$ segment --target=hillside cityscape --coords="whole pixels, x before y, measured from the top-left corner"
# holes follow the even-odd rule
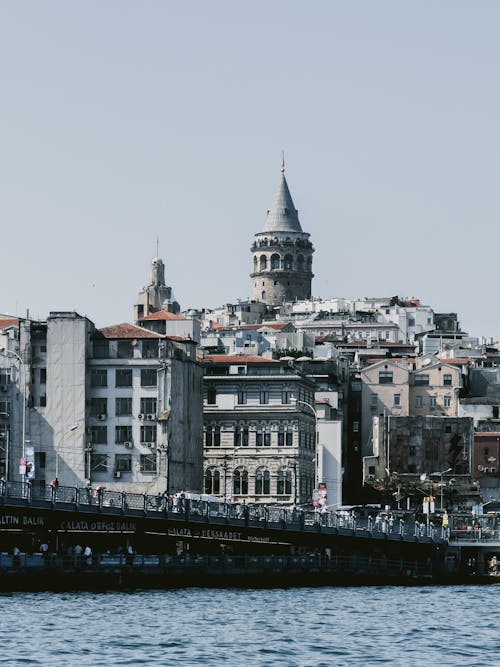
[[[436,312],[416,296],[312,298],[314,245],[303,229],[289,189],[282,164],[278,187],[261,231],[255,234],[247,260],[251,279],[249,300],[183,311],[165,277],[165,264],[159,256],[151,260],[148,284],[138,293],[129,321],[100,328],[76,311],[51,311],[44,320],[0,314],[0,474],[6,482],[30,481],[34,491],[56,478],[61,486],[89,486],[150,494],[201,493],[239,503],[329,507],[373,503],[409,510],[421,508],[424,499],[432,498],[436,510],[472,509],[482,505],[493,507],[499,496],[500,410],[499,343],[461,331],[458,312]]]

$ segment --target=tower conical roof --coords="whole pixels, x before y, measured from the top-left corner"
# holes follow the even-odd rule
[[[284,161],[282,161],[280,182],[267,217],[263,232],[272,232],[276,231],[285,232],[302,232],[297,210],[295,208],[288,186],[284,173]]]

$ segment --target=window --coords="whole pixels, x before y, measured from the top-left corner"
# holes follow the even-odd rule
[[[447,395],[448,396],[444,396],[444,407],[450,407],[451,405],[451,396]]]
[[[270,495],[270,473],[268,469],[259,468],[256,473],[255,478],[255,495]]]
[[[393,383],[393,372],[389,371],[382,371],[380,372],[379,373],[379,384],[389,384]]]
[[[95,417],[102,415],[107,415],[107,398],[100,398],[94,397],[90,399],[90,416]]]
[[[124,472],[130,472],[132,469],[132,456],[128,454],[119,454],[115,456],[115,471]]]
[[[157,459],[156,454],[140,454],[140,472],[145,473],[156,473],[157,469]]]
[[[282,391],[282,404],[290,404],[291,402],[291,392],[287,391]]]
[[[103,369],[93,368],[91,371],[91,387],[107,387],[107,370]]]
[[[271,444],[271,434],[269,431],[265,431],[267,432],[264,432],[264,446],[270,446]]]
[[[437,407],[437,400],[435,396],[431,396],[430,399],[430,409],[433,409]]]
[[[444,374],[443,377],[443,385],[446,386],[452,386],[452,375],[450,374]]]
[[[217,396],[215,387],[208,387],[207,390],[207,404],[211,405],[215,405]]]
[[[397,394],[394,394],[394,406],[398,407],[401,406],[401,396],[398,392]]]
[[[133,351],[134,347],[132,346],[132,342],[129,340],[120,340],[117,344],[117,358],[133,358]]]
[[[237,397],[237,401],[238,405],[245,405],[247,402],[247,392],[245,391],[238,391]]]
[[[243,428],[242,431],[242,446],[246,446],[245,447],[249,445],[249,433],[248,428]]]
[[[372,394],[371,397],[371,407],[373,408],[377,408],[378,406],[378,395],[376,394]]]
[[[248,472],[245,470],[235,469],[233,476],[233,495],[248,495]]]
[[[46,453],[44,452],[35,452],[35,470],[38,469],[45,469],[46,465]]]
[[[499,407],[498,405],[496,406],[492,406],[492,419],[498,419],[499,417]]]
[[[158,340],[143,340],[142,345],[142,358],[158,358],[159,354]]]
[[[213,435],[212,430],[207,430],[205,433],[205,446],[208,447],[212,447],[213,445]]]
[[[284,446],[285,442],[285,434],[283,429],[280,429],[278,432],[278,446]]]
[[[286,430],[285,441],[285,445],[288,446],[292,446],[293,444],[293,431],[288,430],[287,432]]]
[[[115,427],[115,444],[122,444],[125,442],[132,442],[132,425],[120,425]]]
[[[269,392],[267,391],[260,391],[260,404],[268,404],[269,402]]]
[[[157,386],[157,373],[156,369],[152,368],[145,369],[141,369],[141,387]]]
[[[236,427],[234,431],[233,438],[233,443],[234,447],[239,447],[241,443],[241,431]]]
[[[140,413],[145,415],[152,414],[156,417],[157,409],[157,399],[152,397],[142,397],[140,400]]]
[[[418,395],[415,398],[415,407],[418,408],[422,408],[423,404],[423,400],[422,396]]]
[[[90,463],[91,471],[96,473],[101,472],[107,472],[108,468],[108,457],[106,454],[102,454],[92,453],[91,456]]]
[[[47,373],[46,368],[40,368],[39,374],[40,384],[46,384],[46,377]]]
[[[94,358],[109,358],[109,340],[102,340],[96,339],[98,340],[94,340],[93,347],[93,354]]]
[[[375,476],[376,472],[375,466],[369,466],[368,469],[368,474],[371,476]]]
[[[208,468],[205,472],[204,488],[206,494],[215,495],[220,494],[220,473],[218,469],[212,468]]]
[[[429,384],[429,375],[427,374],[418,374],[414,376],[414,384],[417,386],[428,386]]]
[[[157,437],[157,428],[155,424],[155,426],[147,425],[142,425],[140,428],[140,438],[141,444],[148,443],[156,443]]]
[[[44,394],[40,396],[39,401],[39,406],[42,407],[46,407],[47,402],[47,398],[45,394]]]
[[[263,434],[261,431],[257,431],[256,434],[256,446],[259,447],[263,446]]]
[[[107,444],[107,426],[92,426],[90,430],[90,436],[91,444]]]
[[[292,495],[292,474],[290,470],[286,469],[281,469],[278,471],[277,482],[277,495]]]
[[[116,369],[115,374],[115,387],[132,387],[132,369]]]
[[[359,421],[353,421],[352,427],[352,431],[356,433],[359,432],[359,428],[360,426]]]
[[[416,455],[416,446],[412,445],[411,445],[409,447],[409,456],[413,456],[412,457]]]
[[[214,447],[220,447],[221,441],[221,435],[220,428],[218,427],[216,427],[214,431],[214,442],[213,440]]]
[[[132,415],[132,397],[121,397],[115,399],[115,412],[116,416],[128,416]]]

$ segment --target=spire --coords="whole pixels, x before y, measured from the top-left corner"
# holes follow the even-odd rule
[[[263,232],[272,232],[276,231],[287,232],[302,232],[297,210],[295,208],[284,173],[285,172],[284,151],[282,154],[280,182],[267,217]]]

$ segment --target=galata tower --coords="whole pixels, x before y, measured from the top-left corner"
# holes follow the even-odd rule
[[[255,240],[251,248],[253,258],[252,287],[252,299],[269,305],[279,305],[286,301],[311,299],[312,264],[313,246],[309,240],[309,234],[303,232],[299,220],[288,186],[285,176],[284,160],[282,160],[280,182],[271,207],[268,212],[264,229],[255,235]]]

